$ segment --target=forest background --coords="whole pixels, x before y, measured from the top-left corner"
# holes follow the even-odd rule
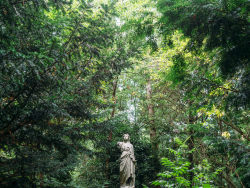
[[[0,0],[0,173],[0,187],[79,187],[94,188],[105,187],[114,188],[119,187],[119,160],[120,152],[116,146],[117,141],[121,141],[123,133],[129,133],[135,149],[136,165],[136,187],[222,187],[243,188],[250,187],[250,152],[249,148],[250,134],[250,105],[249,26],[249,11],[250,5],[249,0],[61,0]]]

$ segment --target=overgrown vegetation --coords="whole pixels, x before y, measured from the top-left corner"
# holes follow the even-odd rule
[[[116,1],[102,0],[39,0],[9,0],[0,2],[0,71],[0,187],[79,187],[94,188],[105,187],[114,188],[119,187],[119,160],[120,152],[116,145],[124,133],[129,133],[135,150],[136,163],[136,187],[250,187],[249,138],[250,113],[249,106],[250,81],[249,52],[249,2],[245,0],[161,0],[157,1],[147,0]]]

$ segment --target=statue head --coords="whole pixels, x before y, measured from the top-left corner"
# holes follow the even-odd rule
[[[129,133],[128,135],[127,133],[123,135],[123,140],[125,141],[129,141],[130,139]]]

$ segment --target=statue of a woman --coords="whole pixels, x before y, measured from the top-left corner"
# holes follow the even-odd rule
[[[123,137],[123,142],[119,142],[117,143],[122,152],[120,159],[120,188],[135,188],[135,164],[136,160],[135,159],[133,146],[130,142],[130,139],[129,134],[124,134]]]

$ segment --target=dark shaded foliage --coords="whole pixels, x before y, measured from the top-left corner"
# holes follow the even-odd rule
[[[248,0],[230,0],[214,1],[200,0],[184,1],[180,0],[176,1],[172,0],[162,0],[158,2],[158,9],[163,14],[160,21],[161,25],[161,30],[164,35],[169,35],[175,30],[180,30],[187,36],[191,38],[187,47],[190,50],[196,50],[204,44],[206,50],[211,51],[215,49],[219,49],[220,58],[217,63],[221,71],[224,78],[232,77],[240,72],[242,75],[239,77],[238,94],[234,96],[236,101],[237,100],[242,106],[249,105],[249,82],[249,58],[250,53],[249,48],[250,38],[248,17],[248,13],[250,8]]]
[[[61,187],[68,185],[71,181],[72,177],[70,173],[74,170],[79,161],[78,154],[88,150],[83,145],[84,138],[82,123],[93,119],[92,110],[103,107],[96,99],[100,86],[100,80],[109,81],[125,67],[129,65],[125,60],[128,56],[115,56],[118,52],[121,54],[126,53],[124,45],[113,54],[102,56],[103,51],[113,46],[116,29],[111,27],[109,15],[107,11],[93,17],[90,7],[86,2],[79,6],[77,11],[71,10],[71,1],[1,1],[0,22],[1,29],[0,34],[0,57],[1,61],[0,68],[0,122],[1,148],[0,161],[1,187],[34,187],[38,186]],[[88,23],[88,27],[83,25]]]

